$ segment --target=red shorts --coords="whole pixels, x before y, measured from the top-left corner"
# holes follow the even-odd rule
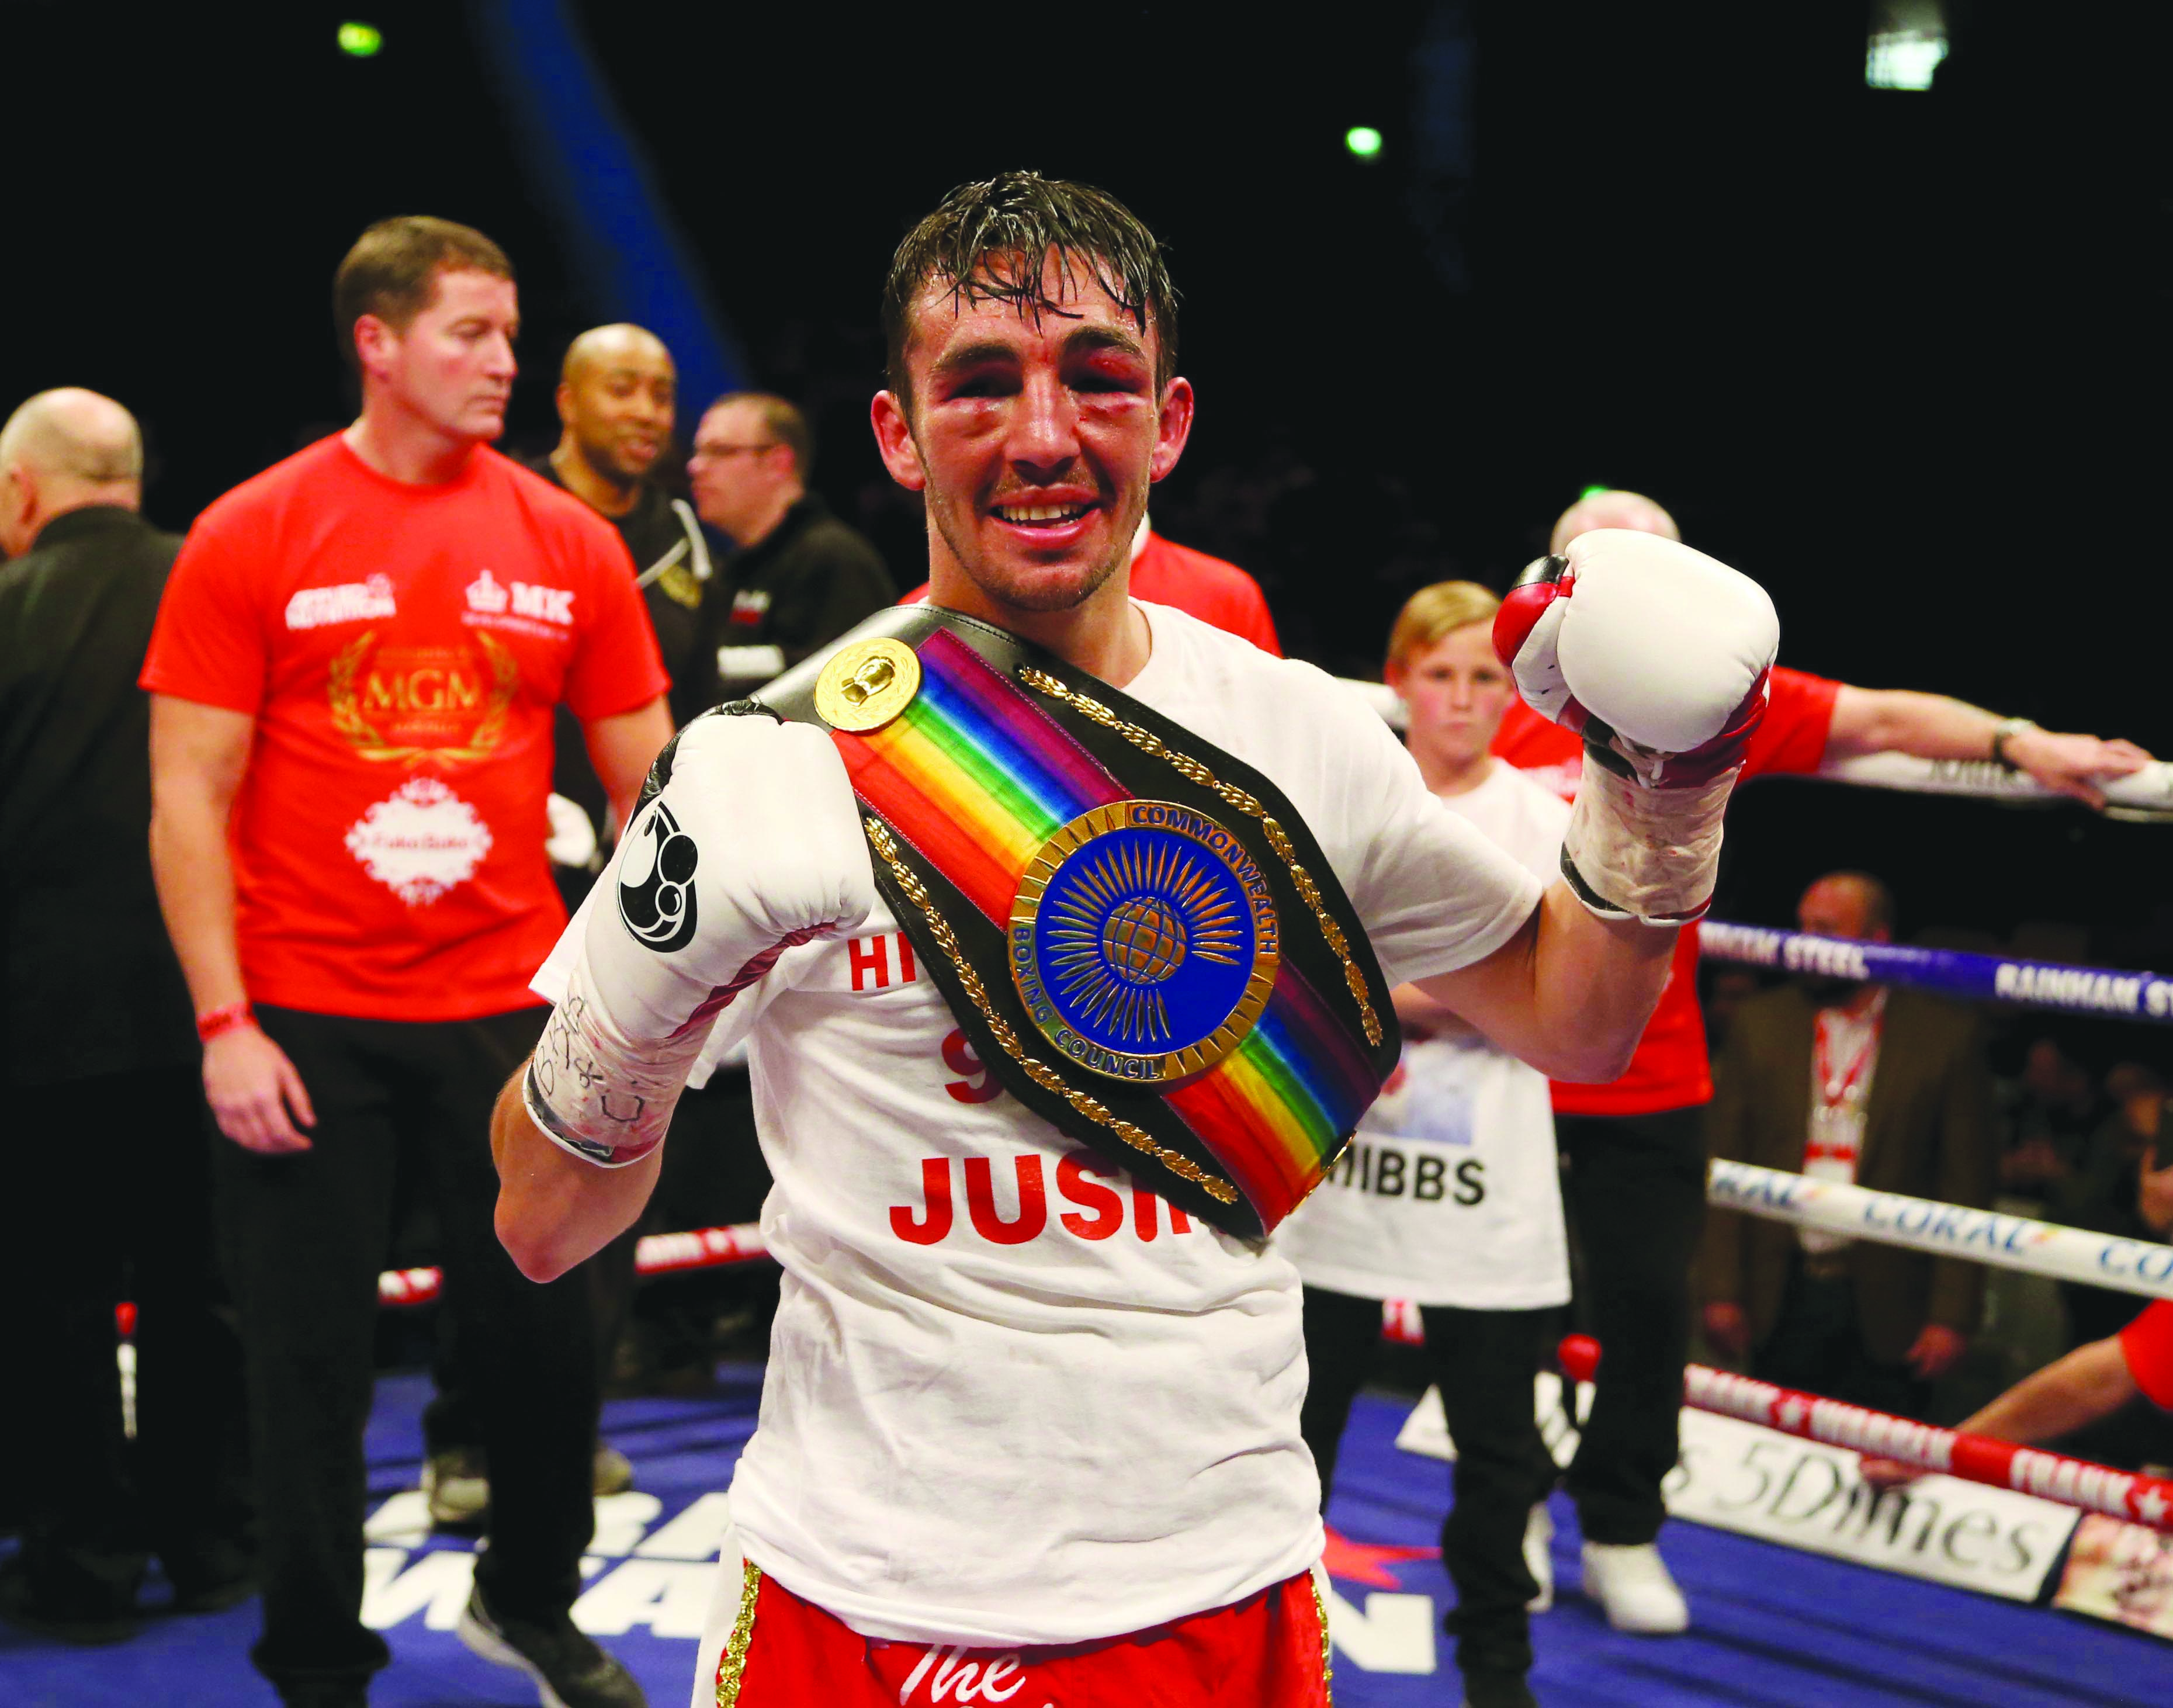
[[[1245,1704],[1249,1708],[1329,1708],[1329,1663],[1324,1610],[1309,1574],[1302,1574],[1232,1605],[1200,1614],[1151,1630],[1089,1645],[1008,1651],[889,1642],[865,1637],[747,1565],[737,1620],[725,1642],[714,1678],[716,1708],[952,1708],[952,1705],[993,1705],[993,1708],[1205,1708],[1205,1705]]]

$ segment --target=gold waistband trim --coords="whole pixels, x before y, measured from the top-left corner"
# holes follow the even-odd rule
[[[759,1570],[752,1561],[743,1561],[742,1591],[736,1619],[722,1651],[716,1675],[714,1695],[716,1708],[736,1708],[740,1695],[754,1620],[761,1576]]]

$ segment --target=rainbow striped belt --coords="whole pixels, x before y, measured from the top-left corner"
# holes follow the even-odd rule
[[[919,671],[909,702],[876,729],[831,729],[862,806],[885,896],[978,1050],[1012,1093],[1072,1135],[1104,1150],[1171,1199],[1246,1237],[1270,1231],[1320,1181],[1394,1063],[1398,1042],[1385,986],[1354,913],[1299,817],[1264,777],[1108,687],[984,624],[922,607],[884,614],[832,658],[830,679],[875,648],[910,645]],[[790,679],[760,698],[790,715],[807,714]]]

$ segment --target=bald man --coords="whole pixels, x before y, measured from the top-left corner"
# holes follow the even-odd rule
[[[709,671],[694,669],[701,606],[712,578],[713,555],[726,542],[707,533],[690,504],[671,498],[650,477],[672,440],[676,420],[676,369],[668,349],[655,335],[636,325],[612,324],[585,331],[569,346],[554,396],[563,430],[556,448],[529,466],[614,523],[628,547],[672,687],[670,703],[676,726],[715,703]]]
[[[1610,1084],[1555,1087],[1557,1141],[1568,1166],[1565,1193],[1584,1260],[1583,1280],[1593,1329],[1606,1347],[1593,1410],[1568,1478],[1585,1538],[1585,1586],[1619,1629],[1658,1635],[1685,1629],[1690,1611],[1654,1545],[1665,1515],[1660,1483],[1678,1459],[1677,1429],[1690,1322],[1689,1273],[1703,1219],[1706,1156],[1700,1113],[1714,1091],[1696,991],[1696,931],[1681,933],[1671,978],[1626,1075]],[[2046,786],[2101,806],[2100,784],[2149,763],[2149,755],[2130,742],[2053,732],[1938,694],[1901,689],[1873,690],[1779,666],[1771,672],[1768,709],[1747,750],[1743,776],[1814,773],[1827,761],[1890,750],[1926,758],[2001,760]],[[1582,740],[1518,702],[1504,719],[1492,751],[1570,798],[1582,768]],[[1593,528],[1630,529],[1680,539],[1675,520],[1648,496],[1611,489],[1587,495],[1564,512],[1551,530],[1551,551]]]
[[[1988,1205],[1995,1185],[1990,1079],[1981,1020],[1972,1010],[1922,991],[1809,975],[1746,1000],[1733,1023],[1705,1130],[1714,1156],[1971,1209]],[[1712,1216],[1704,1243],[1705,1327],[1717,1351],[1748,1361],[1757,1378],[1895,1414],[1921,1417],[1931,1382],[1957,1363],[1982,1312],[1983,1266],[1720,1211]],[[1799,929],[1811,935],[1881,942],[1891,940],[1895,905],[1885,885],[1865,873],[1846,871],[1823,876],[1806,889],[1797,907]]]
[[[126,1635],[151,1543],[187,1608],[216,1607],[248,1589],[238,1342],[215,1312],[209,1178],[190,1001],[158,911],[148,858],[148,703],[135,680],[179,541],[140,519],[142,439],[127,410],[96,393],[68,388],[35,396],[0,430],[0,1064],[12,1133],[9,1188],[0,1202],[0,1296],[8,1301],[0,1368],[37,1373],[37,1403],[15,1411],[29,1510],[21,1554],[0,1580],[0,1614],[78,1641]],[[126,1441],[114,1372],[114,1307],[124,1296],[137,1303],[138,1429]]]

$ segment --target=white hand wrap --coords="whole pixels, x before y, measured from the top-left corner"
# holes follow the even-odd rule
[[[827,734],[808,725],[779,725],[767,714],[709,714],[687,725],[661,762],[670,780],[635,816],[599,885],[566,990],[531,1060],[523,1093],[531,1118],[559,1146],[600,1167],[625,1167],[660,1144],[716,1014],[764,974],[786,947],[859,927],[875,902],[871,859],[844,765]]]
[[[1650,789],[1593,762],[1588,753],[1562,851],[1562,871],[1573,892],[1588,909],[1604,919],[1636,919],[1654,925],[1675,925],[1700,917],[1710,903],[1716,881],[1724,808],[1740,768],[1734,767],[1701,787]]]

